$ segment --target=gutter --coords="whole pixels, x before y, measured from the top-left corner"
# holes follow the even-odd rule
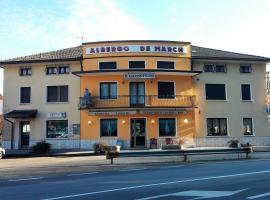
[[[14,148],[14,143],[13,145],[14,141],[13,143],[14,135],[14,122],[11,121],[6,118],[3,119],[7,121],[7,122],[11,123],[11,150],[15,149]]]

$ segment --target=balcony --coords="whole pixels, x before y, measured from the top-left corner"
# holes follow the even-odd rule
[[[159,95],[136,95],[132,96],[128,95],[119,95],[116,97],[112,97],[109,99],[106,97],[93,96],[87,97],[80,97],[80,101],[78,105],[78,106],[80,110],[86,109],[90,109],[113,108],[150,108],[148,107],[157,108],[164,108],[168,107],[173,108],[173,107],[178,108],[192,108],[196,106],[196,103],[195,96],[185,95],[178,95],[172,96],[165,98],[161,98],[157,96]]]

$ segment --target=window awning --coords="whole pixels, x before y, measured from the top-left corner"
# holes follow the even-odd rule
[[[16,118],[14,119],[19,118],[35,118],[37,114],[37,110],[14,110],[10,112],[5,114],[4,115],[5,118]]]

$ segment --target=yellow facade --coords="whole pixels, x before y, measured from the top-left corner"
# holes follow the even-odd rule
[[[88,88],[92,97],[96,99],[94,106],[85,110],[81,110],[81,140],[90,141],[100,141],[123,140],[129,142],[131,139],[131,119],[145,119],[146,126],[145,141],[146,139],[145,147],[149,147],[149,139],[156,138],[161,144],[166,137],[159,136],[159,118],[176,118],[176,135],[170,138],[192,140],[195,136],[195,125],[194,112],[195,106],[194,87],[192,75],[188,73],[191,69],[190,44],[185,43],[161,42],[127,42],[91,43],[83,45],[83,69],[85,73],[78,74],[81,79],[81,96],[83,96],[85,88]],[[89,55],[86,54],[86,48],[108,46],[124,46],[126,45],[140,45],[145,46],[149,45],[164,46],[185,46],[187,53],[180,54],[176,54],[160,52],[119,52]],[[129,88],[131,82],[143,82],[145,85],[145,106],[139,110],[156,108],[160,109],[159,114],[154,113],[148,114],[128,113],[132,109],[129,104],[130,93]],[[111,100],[99,100],[100,84],[104,82],[117,82],[117,99]],[[100,119],[117,119],[117,125],[118,129],[116,137],[102,137],[100,134]],[[158,99],[158,82],[167,82],[165,81],[174,82],[175,92],[175,98],[171,99]],[[126,80],[123,76],[127,73],[143,73],[148,70],[156,75],[154,79],[130,79]],[[174,61],[174,70],[171,72],[157,70],[157,61]],[[99,71],[99,63],[111,61],[118,63],[115,72]],[[129,61],[145,61],[145,69],[138,72],[135,70],[129,71]],[[97,112],[101,110],[106,112],[101,115],[97,114],[93,115],[90,112],[94,110]],[[173,110],[177,108],[179,113],[166,113],[166,110],[171,109]],[[121,110],[128,112],[124,115],[120,113],[114,114],[109,112],[116,112]]]

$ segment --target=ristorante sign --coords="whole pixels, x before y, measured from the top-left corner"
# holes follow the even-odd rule
[[[143,53],[147,52],[152,53],[166,53],[179,54],[183,54],[187,53],[187,47],[183,46],[169,46],[151,45],[117,45],[113,46],[104,46],[90,47],[86,48],[86,52],[84,52],[88,55],[102,54],[111,53]]]

